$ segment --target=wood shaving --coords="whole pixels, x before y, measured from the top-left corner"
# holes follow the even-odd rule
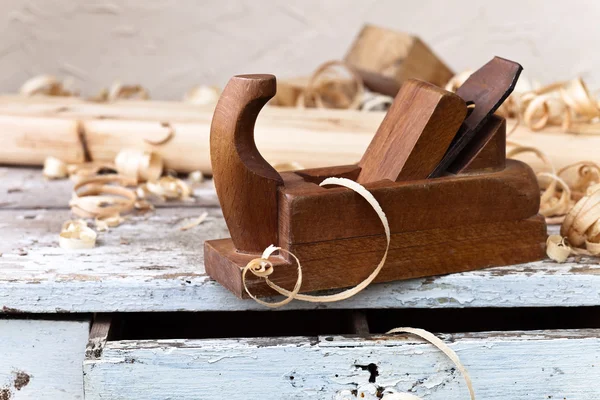
[[[525,83],[525,79],[520,79],[515,90],[498,110],[498,114],[507,118],[516,118],[521,121],[530,129],[534,131],[541,130],[548,126],[561,126],[566,132],[581,133],[581,124],[600,124],[600,102],[591,95],[583,79],[579,77],[565,82],[558,82],[532,89],[532,85]],[[465,71],[452,78],[446,86],[446,90],[455,91],[471,75],[472,71]]]
[[[166,128],[168,128],[167,129],[162,137],[156,138],[144,138],[145,142],[151,145],[158,146],[163,145],[170,141],[175,136],[175,132],[174,130],[168,122],[164,122],[160,123],[161,127]]]
[[[100,217],[96,217],[95,221],[96,229],[99,231],[107,231],[111,227],[116,227],[126,220],[118,214],[113,215]]]
[[[135,182],[129,178],[118,175],[105,175],[84,179],[74,186],[72,198],[69,204],[73,213],[79,217],[88,218],[106,218],[131,211],[134,207],[137,198],[134,191],[123,186],[132,186]]]
[[[549,258],[557,262],[561,263],[565,262],[571,253],[571,249],[562,236],[558,235],[551,235],[547,238],[546,245],[546,253]]]
[[[571,164],[556,171],[548,157],[537,148],[522,146],[509,142],[508,144],[517,147],[507,152],[507,157],[513,157],[520,154],[531,153],[542,160],[545,169],[550,170],[536,173],[542,191],[540,199],[540,214],[545,215],[547,224],[556,223],[561,223],[561,236],[553,235],[548,238],[546,250],[548,257],[558,262],[564,262],[570,254],[587,255],[600,255],[600,165],[589,161],[584,161]],[[575,177],[570,179],[571,185],[567,184],[565,176],[575,170]]]
[[[278,308],[290,302],[295,299],[308,302],[335,302],[347,299],[357,294],[369,285],[377,276],[383,267],[387,258],[391,239],[389,224],[386,216],[378,202],[370,192],[361,185],[349,179],[332,177],[326,179],[320,183],[320,186],[333,185],[346,187],[354,191],[364,198],[376,212],[384,228],[386,239],[386,249],[379,263],[368,277],[356,286],[333,295],[324,295],[320,296],[299,294],[302,283],[302,268],[299,259],[292,253],[282,248],[271,245],[264,251],[261,257],[251,260],[242,270],[242,283],[247,294],[253,299],[260,304],[272,308]],[[273,283],[268,277],[274,271],[274,265],[267,259],[276,251],[284,252],[293,257],[297,264],[297,280],[293,290],[289,291]],[[287,298],[278,302],[272,303],[261,300],[252,294],[248,289],[246,282],[246,275],[248,271],[258,277],[263,277],[268,286]]]
[[[204,213],[199,216],[199,217],[192,220],[192,221],[185,225],[181,227],[180,228],[181,231],[185,231],[190,229],[199,225],[205,221],[209,213],[205,212]]]
[[[118,172],[121,175],[135,179],[141,182],[158,180],[163,173],[163,161],[159,154],[149,151],[130,149],[125,150],[121,150],[117,155],[115,159],[115,165]]]
[[[204,182],[205,178],[203,173],[202,172],[198,170],[198,171],[191,172],[188,177],[190,181],[194,184],[196,184]]]
[[[159,197],[166,200],[193,200],[191,187],[186,183],[180,179],[170,176],[165,176],[155,181],[150,181],[145,184],[140,186],[137,190],[139,198],[145,198],[148,193]]]
[[[423,329],[407,327],[400,327],[389,330],[386,334],[392,334],[407,333],[421,338],[430,343],[440,350],[452,361],[463,376],[469,392],[471,400],[475,400],[475,394],[471,378],[466,368],[461,362],[459,357],[454,350],[453,350],[440,339],[430,332]],[[422,398],[409,393],[392,393],[383,396],[381,400],[422,400]]]
[[[87,163],[72,164],[68,164],[67,169],[70,179],[77,183],[83,179],[91,178],[98,175],[103,172],[117,173],[116,168],[113,163],[103,162],[85,162]]]
[[[109,102],[117,100],[126,99],[131,99],[146,100],[150,99],[149,92],[145,88],[138,84],[132,85],[127,85],[117,81],[113,83],[110,87],[107,92],[106,99]]]
[[[199,105],[209,105],[216,104],[221,94],[221,90],[217,87],[213,86],[200,85],[194,87],[188,91],[185,95],[183,100],[184,102]]]
[[[47,179],[63,179],[67,177],[68,173],[67,164],[61,160],[57,158],[53,157],[47,157],[44,162],[43,172],[43,176]]]
[[[393,97],[371,92],[365,91],[362,102],[361,111],[367,112],[370,111],[381,111],[386,110],[390,107],[394,100]]]
[[[69,220],[63,224],[59,238],[59,246],[64,249],[70,250],[87,249],[95,247],[97,237],[97,233],[95,231],[88,227],[86,222],[82,220]]]
[[[27,96],[41,95],[52,96],[72,96],[76,95],[75,91],[67,89],[70,83],[67,79],[63,82],[51,75],[39,75],[28,80],[20,87],[19,94]]]
[[[362,79],[355,70],[343,61],[337,60],[332,60],[321,64],[313,73],[309,79],[304,91],[299,95],[296,101],[296,107],[303,108],[313,105],[318,108],[359,109],[363,104],[365,91]],[[349,91],[344,79],[340,78],[341,70],[345,70],[350,76],[353,88]]]

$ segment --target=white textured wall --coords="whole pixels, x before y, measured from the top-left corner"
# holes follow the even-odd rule
[[[322,61],[341,57],[364,22],[369,22],[421,35],[455,71],[478,66],[495,54],[514,59],[524,64],[526,76],[545,82],[582,75],[594,88],[600,86],[600,26],[600,1],[518,0],[483,1],[385,0],[298,0],[294,1],[234,0],[0,0],[0,91],[14,91],[30,76],[41,73],[73,76],[87,95],[116,79],[144,84],[155,98],[179,99],[190,86],[200,83],[224,84],[235,73],[270,72],[282,77],[308,73]]]

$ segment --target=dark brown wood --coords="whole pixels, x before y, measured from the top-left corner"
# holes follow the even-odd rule
[[[211,159],[216,190],[231,237],[238,251],[252,253],[262,252],[268,245],[277,243],[278,222],[277,213],[277,187],[283,184],[281,177],[270,164],[266,162],[257,150],[254,140],[254,125],[259,112],[269,99],[273,97],[276,91],[276,81],[273,75],[240,75],[232,78],[224,89],[215,110],[211,127]]]
[[[474,153],[468,157],[471,161],[463,168],[462,173],[489,171],[497,171],[505,168],[506,164],[506,120],[499,116],[493,115],[487,122],[482,129],[482,137],[485,137],[487,141],[481,148],[479,144],[473,146],[469,143],[464,151]]]
[[[353,286],[366,278],[375,268],[385,249],[385,238],[381,222],[372,207],[358,193],[346,188],[333,186],[319,187],[323,179],[333,176],[358,180],[375,197],[387,216],[391,233],[390,249],[386,263],[376,281],[380,282],[450,273],[537,260],[543,257],[546,232],[545,219],[537,214],[540,201],[537,179],[530,167],[519,161],[505,160],[506,128],[504,118],[485,115],[462,125],[470,130],[473,141],[464,140],[458,152],[464,165],[459,175],[444,173],[440,178],[424,179],[436,164],[466,114],[466,106],[463,100],[438,88],[416,81],[406,83],[360,164],[289,172],[278,174],[260,156],[253,141],[253,125],[260,108],[274,92],[274,78],[270,76],[235,77],[226,88],[215,113],[210,145],[217,190],[232,238],[205,242],[205,267],[208,274],[240,297],[246,296],[241,279],[242,268],[272,243],[299,256],[303,266],[302,292]],[[297,269],[287,252],[272,258],[276,269],[269,279],[290,290],[297,278]],[[490,104],[498,92],[489,71],[474,80],[481,92],[489,85],[491,94],[479,94],[486,109],[494,109]],[[260,278],[248,275],[247,279],[251,292],[257,295],[274,294]],[[491,66],[501,69],[500,87],[507,82],[506,67]]]
[[[515,160],[508,160],[505,169],[483,174],[466,174],[409,182],[380,181],[364,185],[378,201],[388,218],[391,232],[409,232],[437,228],[448,228],[468,224],[524,219],[536,214],[539,207],[539,191],[535,174],[527,164]],[[294,172],[281,173],[286,185],[280,188],[279,214],[280,243],[307,243],[378,234],[382,232],[381,223],[373,209],[361,196],[347,188],[330,186],[325,188],[314,184],[288,185],[288,181],[294,179]]]
[[[469,77],[461,87],[457,90],[457,94],[466,101],[475,105],[471,114],[467,117],[442,160],[429,177],[438,177],[446,171],[454,173],[461,172],[469,163],[473,155],[477,153],[477,149],[483,147],[488,140],[481,129],[497,109],[512,92],[522,70],[519,64],[499,57],[495,57]],[[473,141],[469,150],[463,153],[466,146]]]
[[[543,217],[537,215],[523,220],[497,222],[393,234],[387,262],[375,282],[384,282],[466,271],[489,267],[529,262],[543,258],[546,235],[546,227]],[[302,292],[353,286],[365,279],[377,265],[385,249],[385,238],[383,234],[370,236],[294,245],[289,248],[301,259],[303,270]],[[240,263],[229,239],[206,241],[205,252],[212,265],[212,269],[221,269],[220,273],[227,275],[227,281],[218,280],[240,297],[248,297],[244,292],[235,289],[241,287],[241,269],[250,258]],[[291,289],[296,281],[296,266],[291,264],[279,264],[270,279],[280,286]],[[261,296],[267,296],[275,294],[261,279],[248,275],[248,286],[252,293]]]
[[[386,179],[394,181],[406,181],[426,178],[440,162],[466,115],[467,111],[465,102],[458,96],[426,82],[415,80],[409,80],[404,83],[359,164],[362,169],[357,180],[361,184]]]

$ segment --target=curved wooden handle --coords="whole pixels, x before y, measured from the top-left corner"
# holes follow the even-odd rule
[[[254,142],[254,128],[256,119],[261,109],[276,92],[276,78],[272,75],[240,75],[232,78],[225,88],[216,106],[212,122],[210,139],[211,159],[215,185],[224,216],[234,244],[238,251],[249,253],[260,253],[271,244],[277,245],[278,231],[278,210],[277,187],[283,184],[282,178],[268,162],[261,156]]]

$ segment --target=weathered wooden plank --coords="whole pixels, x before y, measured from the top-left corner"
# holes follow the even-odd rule
[[[0,400],[39,399],[56,399],[67,400],[84,398],[82,369],[85,347],[88,339],[89,321],[85,320],[78,321],[48,320],[0,319]]]
[[[6,312],[78,312],[244,310],[265,308],[250,300],[239,300],[206,275],[203,264],[203,242],[208,239],[227,237],[228,233],[219,208],[162,209],[132,220],[99,236],[98,246],[94,249],[81,251],[67,251],[58,247],[58,233],[63,222],[69,218],[68,210],[0,210],[0,291],[0,306]],[[335,308],[419,308],[582,306],[600,305],[600,267],[596,259],[572,259],[566,264],[556,264],[547,260],[526,264],[428,278],[374,285],[350,300],[326,305],[292,302],[286,309]],[[187,219],[199,216],[205,209],[210,214],[204,223],[186,232],[178,229]]]
[[[48,180],[44,179],[41,168],[32,168],[0,167],[0,209],[23,209],[56,208],[68,209],[74,182],[68,179],[58,180]],[[194,201],[163,201],[154,197],[151,202],[157,207],[183,207],[218,206],[219,204],[212,180],[208,179],[203,182],[193,186]]]
[[[379,337],[369,338],[320,337],[316,338],[279,338],[200,340],[159,340],[107,342],[101,359],[84,361],[86,399],[133,399],[152,398],[196,399],[290,399],[377,399],[376,391],[407,391],[432,400],[440,399],[449,400],[469,398],[464,381],[454,366],[441,352],[430,345],[412,339]],[[443,335],[443,339],[454,349],[470,372],[478,399],[499,400],[523,398],[596,400],[600,389],[600,381],[589,377],[598,375],[599,361],[600,331],[596,330],[568,331],[492,332],[476,334]]]

